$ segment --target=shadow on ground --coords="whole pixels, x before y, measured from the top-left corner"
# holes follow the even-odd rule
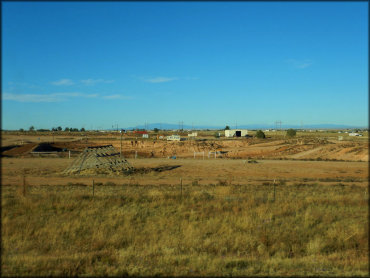
[[[145,167],[135,168],[129,173],[132,174],[144,174],[152,172],[161,172],[168,171],[181,167],[181,165],[161,165],[161,166],[150,168],[152,167]]]

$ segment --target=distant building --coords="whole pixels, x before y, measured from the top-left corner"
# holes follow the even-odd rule
[[[362,136],[362,134],[357,133],[353,132],[348,134],[350,136]]]
[[[248,135],[248,130],[244,129],[233,129],[229,130],[225,130],[225,137],[243,137],[247,135]]]
[[[132,132],[134,133],[132,134],[148,134],[148,132],[146,131],[142,131],[136,130]]]
[[[181,137],[180,139],[180,135],[170,135],[172,136],[167,136],[167,140],[170,141],[180,141]]]
[[[188,134],[188,137],[197,137],[197,132],[193,132],[190,134]]]
[[[143,133],[142,138],[149,138],[149,134],[144,134]]]

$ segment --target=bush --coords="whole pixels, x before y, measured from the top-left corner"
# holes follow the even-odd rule
[[[288,129],[286,135],[286,136],[291,137],[297,136],[296,135],[296,130],[292,129]]]
[[[265,138],[265,135],[263,131],[259,130],[256,132],[256,137],[259,138]]]

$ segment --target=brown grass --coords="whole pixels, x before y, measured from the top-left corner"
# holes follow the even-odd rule
[[[68,186],[30,186],[25,196],[13,186],[2,187],[2,272],[4,276],[43,275],[161,275],[166,276],[291,275],[339,276],[346,275],[368,275],[368,195],[363,191],[367,188],[355,185],[350,186],[341,184],[330,186],[314,183],[301,183],[294,185],[277,184],[275,202],[273,198],[273,185],[230,185],[226,177],[225,184],[210,184],[201,186],[196,182],[184,183],[182,197],[178,185],[141,186],[116,183],[96,185],[94,198],[90,184],[72,183]]]

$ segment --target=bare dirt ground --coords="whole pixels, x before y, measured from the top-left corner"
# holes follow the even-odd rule
[[[290,183],[305,182],[324,182],[328,184],[341,182],[351,184],[355,183],[366,186],[368,179],[368,164],[363,162],[306,161],[272,160],[260,160],[256,163],[249,163],[245,160],[223,159],[171,159],[155,158],[129,159],[130,163],[137,169],[156,169],[163,167],[164,171],[142,171],[129,175],[84,175],[64,176],[60,173],[71,163],[72,159],[64,158],[2,158],[2,185],[22,185],[22,176],[25,175],[29,185],[67,185],[73,183],[82,183],[90,186],[93,181],[103,183],[153,185],[178,185],[180,177],[185,184],[248,184],[253,183],[262,184],[273,180],[280,181],[286,181]]]
[[[134,157],[136,152],[138,157],[147,158],[165,158],[173,156],[184,158],[190,158],[194,156],[194,152],[204,152],[205,156],[208,157],[209,152],[222,152],[222,158],[238,158],[245,159],[249,158],[262,159],[288,159],[311,160],[332,160],[355,161],[369,161],[368,146],[368,141],[361,140],[349,141],[327,140],[320,138],[274,139],[258,139],[254,138],[242,139],[208,139],[204,141],[198,140],[191,140],[178,142],[174,142],[162,140],[151,140],[128,138],[122,139],[122,152],[126,157],[130,158]],[[2,142],[2,156],[26,156],[39,144],[45,142],[49,142],[52,147],[70,150],[74,152],[82,151],[87,146],[107,145],[112,144],[117,150],[121,150],[121,144],[119,136],[115,135],[110,135],[90,137],[77,136],[73,137],[63,136],[29,136],[3,135]]]
[[[325,182],[329,184],[333,182],[356,183],[367,185],[368,181],[368,141],[340,141],[308,138],[264,140],[252,138],[248,139],[210,140],[193,140],[177,142],[170,142],[162,140],[148,140],[129,138],[122,139],[122,153],[137,170],[132,175],[86,175],[64,176],[60,173],[69,166],[79,153],[88,146],[106,145],[111,144],[119,151],[121,146],[120,138],[116,135],[97,136],[88,138],[80,136],[30,136],[26,135],[22,136],[3,134],[2,141],[2,185],[21,185],[24,174],[29,185],[66,185],[72,183],[81,183],[90,185],[93,181],[103,183],[154,185],[158,184],[178,185],[180,177],[186,184],[235,184],[258,183],[262,184],[267,181],[280,180],[291,183],[300,182]],[[31,152],[45,143],[49,142],[51,147],[60,151],[52,157],[39,157]],[[209,151],[220,151],[224,154],[216,158],[207,156]],[[204,152],[206,157],[199,155],[194,159],[194,152]],[[72,157],[68,159],[68,150],[72,151]],[[252,159],[256,159],[258,163],[250,163]],[[136,151],[138,159],[134,158]],[[174,155],[177,159],[171,159]]]

